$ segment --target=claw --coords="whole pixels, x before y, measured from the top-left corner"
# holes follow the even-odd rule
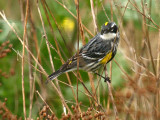
[[[109,77],[106,77],[104,81],[105,82],[109,81],[107,82],[111,83],[111,81]]]

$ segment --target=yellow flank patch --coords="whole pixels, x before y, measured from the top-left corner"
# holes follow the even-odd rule
[[[72,62],[72,60],[70,60],[69,63],[70,65]]]
[[[109,53],[102,59],[100,63],[104,64],[108,62],[112,57],[112,52]]]
[[[107,26],[108,22],[107,23],[106,21],[105,26]]]

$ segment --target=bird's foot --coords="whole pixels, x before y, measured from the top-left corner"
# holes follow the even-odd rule
[[[109,77],[105,77],[107,78],[103,78],[105,79],[104,82],[107,82],[107,80],[110,84],[111,82],[111,81]]]

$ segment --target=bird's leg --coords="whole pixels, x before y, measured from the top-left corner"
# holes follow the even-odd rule
[[[108,74],[106,65],[104,66],[105,76],[105,82],[109,81],[107,82],[111,83],[111,80],[108,76]]]
[[[106,82],[109,81],[107,82],[111,83],[111,81],[109,77],[107,76],[108,77],[103,77],[103,76],[96,72],[94,72],[95,74],[103,78],[105,83]]]

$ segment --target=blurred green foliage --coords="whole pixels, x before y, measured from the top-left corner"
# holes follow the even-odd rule
[[[19,116],[23,116],[23,109],[21,81],[21,58],[17,55],[18,51],[21,55],[22,51],[22,46],[16,36],[12,31],[5,21],[1,19],[0,22],[0,28],[2,31],[0,34],[0,44],[9,39],[13,46],[13,50],[7,57],[0,59],[0,69],[8,73],[9,73],[10,69],[14,66],[15,71],[15,75],[10,77],[7,79],[1,76],[0,77],[0,83],[3,83],[0,87],[0,100],[4,101],[4,98],[8,98],[7,106],[13,113]],[[76,24],[76,20],[61,6],[57,2],[53,1],[47,1],[49,7],[53,13],[58,23],[61,27],[62,34],[64,35],[65,40],[68,45],[73,44],[72,48],[76,46],[77,35]],[[41,23],[38,14],[37,10],[33,2],[32,4],[34,8],[33,14],[33,18],[35,21],[37,36],[40,48],[40,53],[42,61],[42,65],[45,70],[49,74],[53,72],[51,68],[48,52],[45,39],[43,37],[43,31]],[[9,4],[9,1],[1,1],[0,5],[6,5],[1,8],[3,8],[9,21],[13,26],[17,32],[22,39],[23,33],[23,24],[20,19],[20,13],[19,5],[16,0],[13,5]],[[83,24],[93,32],[94,34],[92,22],[92,16],[90,10],[90,5],[89,1],[85,0],[82,2],[80,2],[80,11],[82,19]],[[55,112],[60,116],[62,112],[61,103],[55,92],[51,86],[45,86],[48,87],[47,91],[49,95],[48,101],[52,102],[52,106]],[[71,55],[75,54],[75,49],[68,51],[68,49],[65,45],[61,37],[51,16],[50,15],[50,20],[53,26],[55,35],[60,45],[63,49],[64,54],[63,57],[66,61]],[[112,79],[112,83],[115,89],[119,87],[123,87],[123,82],[125,82],[121,75],[123,75],[121,71],[113,61]],[[133,21],[137,29],[141,29],[141,22],[139,22],[139,16],[136,11],[131,10],[127,10],[124,16],[124,25],[129,21]],[[96,18],[98,25],[99,31],[101,26],[105,21],[108,21],[105,15],[103,10],[102,10],[100,1],[95,0],[94,3],[98,9],[96,13]],[[29,110],[29,83],[28,68],[28,64],[25,64],[25,89],[26,101],[27,115]],[[42,6],[40,5],[41,12],[44,20],[48,39],[55,49],[56,47],[53,35],[51,32]],[[120,65],[130,74],[129,66],[121,52],[118,52],[115,58]],[[71,88],[65,85],[60,83],[61,90],[64,96],[67,100],[73,100],[73,95],[69,93],[71,93]],[[71,22],[75,25],[72,31],[68,32],[63,30],[63,23],[66,18],[70,18]],[[51,51],[55,68],[57,70],[62,64],[55,50],[51,48]],[[64,3],[71,12],[76,16],[76,8],[74,2],[69,0]],[[82,77],[88,89],[91,90],[90,85],[88,78],[88,74],[84,71],[80,71]],[[101,95],[100,99],[102,103],[103,97],[102,93],[104,92],[106,93],[105,97],[107,98],[107,94],[106,83],[104,83],[102,78],[100,86],[101,84],[102,88],[100,91]],[[83,102],[87,106],[89,102],[84,98],[86,97],[83,93],[79,92],[79,100]],[[160,16],[157,13],[156,9],[152,9],[152,18],[156,21],[158,21]],[[105,10],[109,18],[111,18],[110,4],[105,4]],[[71,79],[75,88],[76,86],[76,77],[71,73],[69,73]],[[65,73],[58,78],[62,81],[68,82]],[[85,30],[85,38],[87,42],[91,37]],[[79,89],[84,92],[83,86],[79,83]],[[127,0],[123,2],[117,3],[118,6],[120,4],[125,5]],[[38,84],[36,83],[35,89],[40,90]],[[113,19],[117,22],[117,18],[114,13]],[[95,79],[95,87],[97,82],[97,79]],[[35,98],[39,97],[35,93]],[[44,81],[47,78],[43,76]],[[29,24],[27,29],[30,30]],[[153,0],[151,4],[155,4]],[[39,113],[34,113],[36,114],[32,116],[35,116]],[[109,63],[108,65],[108,72],[109,70]],[[34,46],[33,48],[35,53]],[[16,8],[16,10],[12,10]]]

